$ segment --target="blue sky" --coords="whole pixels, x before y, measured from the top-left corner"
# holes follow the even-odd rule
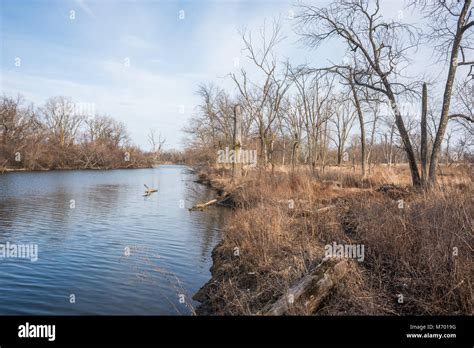
[[[173,1],[155,0],[119,1],[105,0],[1,0],[1,36],[0,77],[1,91],[10,95],[20,94],[40,107],[48,97],[60,95],[70,97],[77,103],[94,103],[96,112],[109,115],[125,123],[135,144],[147,149],[147,134],[152,127],[167,139],[166,148],[183,148],[181,131],[193,113],[199,100],[195,93],[200,83],[216,82],[232,91],[234,87],[226,75],[241,68],[235,65],[236,58],[244,68],[246,64],[238,29],[244,27],[255,32],[266,21],[281,17],[287,39],[279,46],[279,55],[282,60],[287,56],[293,64],[309,62],[315,65],[326,65],[328,59],[339,61],[345,52],[338,45],[324,46],[317,52],[311,52],[299,42],[292,28],[293,24],[289,17],[296,1],[280,0],[230,1]],[[394,14],[403,7],[403,1],[394,0],[387,5],[388,12]],[[21,66],[15,66],[15,58],[21,58]],[[311,2],[323,4],[326,2],[315,0]],[[76,18],[70,19],[72,10]]]
[[[107,0],[57,1],[47,0],[33,1],[1,0],[2,5],[1,14],[1,91],[8,94],[21,94],[39,106],[49,97],[57,95],[69,96],[77,103],[94,103],[96,112],[110,115],[126,124],[135,143],[144,148],[148,146],[146,136],[151,127],[167,137],[167,147],[181,147],[183,135],[180,131],[186,124],[199,101],[195,93],[199,84],[213,81],[224,85],[230,83],[223,77],[234,69],[235,58],[241,57],[241,42],[238,36],[238,29],[243,26],[256,29],[265,21],[282,14],[286,16],[292,7],[290,1],[242,1],[115,1]],[[15,66],[15,60],[18,56],[21,60],[21,66]],[[70,19],[71,11],[75,11],[75,19]]]

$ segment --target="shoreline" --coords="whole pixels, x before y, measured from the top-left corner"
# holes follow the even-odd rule
[[[226,274],[232,269],[232,257],[227,245],[226,234],[227,225],[224,225],[222,239],[213,249],[211,254],[212,264],[210,268],[211,277],[191,298],[200,303],[195,309],[196,314],[204,316],[213,315],[232,315],[232,313],[221,313],[223,304],[219,302],[219,298],[216,294],[216,290],[219,286],[219,282],[226,278]],[[210,168],[202,167],[196,169],[199,179],[196,181],[207,186],[220,194],[228,189],[229,182],[226,183],[225,174],[228,169],[222,169],[223,179],[219,173],[217,178],[215,178]],[[254,314],[261,315],[267,315],[294,314],[289,307],[281,311],[281,303],[287,302],[284,293],[258,306]],[[319,255],[318,260],[311,266],[313,272],[319,266],[327,267],[322,255]],[[238,209],[240,204],[235,196],[234,192],[230,191],[230,196],[234,203],[233,208]],[[293,280],[292,284],[296,284],[304,278],[303,276]],[[330,276],[330,272],[323,272],[320,277],[326,277]],[[327,291],[318,301],[317,305],[328,295]],[[302,296],[308,299],[314,296],[309,293]],[[249,276],[259,272],[257,269],[255,272],[247,272]],[[278,307],[277,312],[272,314],[273,307]],[[236,277],[245,280],[245,275]],[[331,287],[336,285],[332,283]],[[231,250],[235,252],[235,248]]]
[[[387,182],[385,176],[362,180],[354,174],[341,174],[327,173],[317,178],[307,174],[270,173],[256,170],[252,178],[245,177],[237,186],[230,184],[230,170],[201,167],[197,172],[200,182],[219,192],[230,192],[235,209],[223,228],[221,241],[212,249],[211,278],[191,297],[199,303],[195,310],[198,315],[422,315],[428,308],[426,304],[436,300],[441,303],[433,313],[440,315],[471,312],[469,276],[469,252],[462,243],[462,239],[469,238],[469,211],[473,208],[465,189],[465,183],[451,183],[441,190],[425,195],[417,192],[404,183],[408,177],[404,172],[392,182]],[[327,257],[327,245],[362,251],[364,255],[359,254]],[[453,243],[463,249],[455,261],[435,252],[441,248],[451,248]],[[438,276],[430,278],[433,285],[418,278],[420,273]],[[438,288],[453,295],[448,298],[437,291],[426,291]],[[454,228],[460,231],[455,241],[449,231]],[[455,274],[448,272],[454,261],[458,266]],[[399,294],[405,295],[405,304],[400,304]],[[465,211],[467,215],[461,214],[453,215],[452,211]],[[461,284],[453,290],[451,283]],[[426,220],[419,221],[421,216],[426,216]],[[416,254],[409,250],[419,250]]]
[[[105,171],[121,169],[148,169],[163,165],[185,165],[187,164],[178,163],[164,162],[155,165],[147,166],[136,166],[132,167],[128,166],[113,167],[93,168],[50,168],[38,169],[16,168],[0,168],[0,174],[14,173],[25,172],[29,173],[30,172],[38,172],[73,171],[79,170],[80,171]]]
[[[220,312],[225,305],[219,301],[218,291],[219,283],[225,280],[227,274],[233,268],[232,253],[235,249],[229,250],[226,234],[227,224],[223,228],[222,240],[213,248],[211,255],[212,265],[210,269],[211,277],[191,298],[200,303],[195,309],[196,314],[205,316],[212,315],[232,315],[232,313]],[[225,177],[227,171],[228,175],[228,169],[221,169],[222,174],[217,174],[217,178],[210,168],[201,167],[197,170],[199,179],[196,182],[206,185],[219,193],[229,190],[230,194],[234,203],[234,208],[239,209],[240,203],[231,188],[229,189],[228,185],[232,186]],[[277,314],[295,314],[288,308],[281,310],[281,303],[285,304],[287,302],[284,293],[258,305],[252,314],[263,315],[271,315],[273,308],[278,306]],[[323,256],[321,253],[311,266],[312,271],[322,265],[327,266],[323,261]],[[290,285],[295,285],[305,277],[303,276],[293,279]],[[244,280],[244,282],[248,282],[244,273],[236,277],[237,281]],[[242,272],[252,276],[259,273],[258,269],[253,272]],[[321,277],[329,277],[329,272],[322,272]],[[317,304],[327,296],[328,292],[326,291]],[[313,295],[309,294],[303,297],[309,298]]]

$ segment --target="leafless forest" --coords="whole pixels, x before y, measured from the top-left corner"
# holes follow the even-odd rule
[[[198,156],[206,156],[210,162],[214,159],[216,150],[232,143],[233,131],[234,105],[239,104],[242,110],[241,122],[242,144],[245,148],[259,148],[259,166],[292,165],[308,165],[314,171],[318,168],[323,172],[328,165],[356,164],[364,178],[375,164],[394,165],[398,163],[408,163],[413,186],[423,186],[435,184],[439,166],[472,161],[472,66],[472,33],[471,2],[442,1],[412,2],[405,11],[419,11],[431,24],[430,28],[421,29],[400,20],[386,20],[379,12],[379,3],[374,1],[337,1],[327,7],[299,6],[296,13],[297,31],[310,49],[318,49],[321,44],[333,40],[341,40],[348,47],[343,61],[323,68],[314,68],[310,65],[294,66],[274,54],[274,49],[285,36],[278,21],[264,27],[257,33],[242,31],[242,41],[248,57],[261,78],[252,80],[244,69],[228,76],[234,81],[237,92],[225,90],[216,85],[202,85],[199,90],[202,101],[200,112],[188,129]],[[442,79],[424,81],[423,76],[410,76],[405,73],[417,53],[416,49],[420,44],[431,47],[440,66],[444,66],[446,71]],[[357,134],[349,137],[352,128],[357,128]]]
[[[112,117],[95,113],[94,106],[75,103],[72,99],[60,96],[48,99],[43,106],[36,107],[21,96],[4,96],[0,100],[1,119],[0,171],[9,170],[87,169],[134,168],[148,167],[159,163],[180,162],[184,159],[178,151],[164,151],[163,146],[166,140],[154,130],[150,130],[148,137],[150,151],[144,151],[132,144],[125,125]]]
[[[217,188],[222,195],[215,200],[238,207],[227,227],[224,239],[214,252],[213,279],[194,297],[203,303],[197,312],[227,314],[473,314],[472,278],[473,274],[472,203],[473,87],[472,80],[473,20],[471,1],[412,1],[405,9],[419,14],[428,24],[421,27],[403,22],[403,13],[389,20],[381,14],[380,1],[339,0],[320,6],[298,6],[295,11],[296,31],[309,50],[322,50],[327,42],[340,41],[346,46],[346,53],[342,61],[314,68],[311,64],[294,66],[274,53],[285,34],[279,21],[264,24],[259,32],[241,31],[241,39],[253,72],[242,69],[228,75],[235,87],[232,91],[212,84],[203,84],[198,91],[202,101],[199,112],[187,130],[192,143],[187,152],[196,162],[209,164],[201,170],[201,180]],[[442,72],[436,80],[409,70],[421,47],[429,48]],[[327,257],[331,242],[365,247],[365,259],[357,261]],[[253,149],[258,153],[258,165],[240,161],[239,153]],[[227,147],[234,150],[229,161],[215,164],[216,152]]]

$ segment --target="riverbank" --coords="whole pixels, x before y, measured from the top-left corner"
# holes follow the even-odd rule
[[[72,171],[76,170],[87,171],[104,170],[127,169],[144,169],[153,168],[162,165],[182,165],[182,163],[163,162],[158,164],[148,164],[128,166],[106,167],[69,167],[47,168],[37,168],[33,169],[27,168],[0,168],[0,174],[6,173],[23,172],[38,172],[61,171]]]
[[[61,168],[45,168],[41,169],[37,168],[38,169],[18,168],[0,168],[0,174],[6,173],[23,172],[38,172],[61,171],[66,171],[81,170],[86,171],[103,170],[126,169],[137,169],[152,168],[152,166],[140,166],[138,167],[108,167],[86,168],[67,168],[69,167]]]
[[[329,168],[324,175],[301,170],[293,174],[283,168],[272,173],[261,170],[252,171],[237,184],[231,185],[229,170],[213,168],[201,169],[200,178],[219,190],[231,192],[236,209],[225,225],[222,241],[213,250],[212,279],[193,296],[201,304],[195,311],[201,315],[244,315],[263,314],[276,303],[291,299],[285,314],[304,315],[308,314],[325,315],[352,314],[358,315],[451,314],[473,314],[472,280],[473,276],[473,254],[472,217],[474,213],[471,194],[472,182],[472,170],[464,167],[447,168],[440,178],[441,188],[429,193],[414,192],[409,186],[409,173],[402,165],[397,168],[375,168],[366,180],[347,168]],[[360,247],[364,254],[347,256],[348,265],[343,276],[326,289],[316,307],[307,305],[308,299],[293,297],[295,287],[302,284],[319,289],[315,284],[304,282],[328,257],[328,246],[334,245]],[[320,295],[310,291],[312,297]]]

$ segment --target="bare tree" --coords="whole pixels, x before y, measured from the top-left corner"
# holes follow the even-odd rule
[[[370,173],[370,165],[372,161],[372,155],[374,148],[376,136],[376,131],[378,122],[380,118],[380,102],[377,100],[372,100],[368,94],[366,96],[367,106],[368,104],[367,110],[373,114],[373,119],[371,120],[372,124],[370,135],[370,140],[368,146],[366,161],[369,168]]]
[[[342,161],[343,157],[344,148],[350,132],[356,117],[356,111],[352,104],[352,101],[345,95],[341,94],[336,100],[337,104],[334,115],[330,120],[335,127],[336,132],[336,137],[335,142],[337,149],[337,164],[340,165]]]
[[[41,125],[37,117],[36,113],[32,104],[26,106],[24,99],[20,96],[14,98],[3,95],[0,100],[0,166],[5,166],[12,163],[12,159],[19,153],[20,157],[16,157],[15,162],[19,162],[24,164],[25,153],[28,149],[28,157],[31,158],[36,146],[43,138],[43,133],[41,129]]]
[[[454,105],[451,106],[453,110],[449,117],[451,119],[457,123],[469,133],[474,136],[474,81],[471,77],[467,77],[467,78],[459,82],[456,87],[454,93]]]
[[[436,169],[443,139],[445,135],[449,119],[455,117],[461,117],[459,114],[455,116],[450,114],[450,109],[452,96],[455,83],[456,73],[459,67],[466,66],[471,66],[471,71],[474,64],[474,59],[469,59],[468,54],[473,50],[472,32],[470,32],[474,26],[474,21],[472,18],[472,0],[466,0],[459,1],[451,0],[443,0],[427,1],[423,0],[421,1],[414,1],[412,5],[421,7],[427,16],[431,31],[428,36],[431,41],[436,43],[435,49],[440,52],[446,52],[445,60],[448,64],[448,71],[444,90],[440,115],[439,123],[433,145],[429,167],[429,181],[432,186],[436,181]],[[461,116],[469,119],[467,114]]]
[[[242,31],[241,36],[244,43],[247,56],[254,64],[263,77],[262,83],[255,82],[249,78],[247,72],[242,68],[240,72],[240,77],[233,73],[229,75],[236,85],[241,96],[242,100],[242,107],[248,110],[255,120],[260,143],[261,157],[265,165],[267,164],[272,155],[275,138],[273,127],[281,108],[282,100],[290,85],[288,79],[288,64],[284,64],[284,68],[282,73],[278,75],[277,66],[277,59],[274,52],[275,48],[283,38],[281,34],[281,24],[275,20],[271,29],[271,32],[268,36],[265,23],[260,31],[260,45],[256,45],[253,40],[251,32]]]
[[[323,148],[328,139],[325,139],[327,134],[327,123],[332,114],[332,102],[335,78],[323,72],[309,69],[305,65],[291,70],[291,80],[296,88],[297,100],[297,110],[301,115],[306,133],[308,162],[314,171],[317,159],[324,162],[322,157],[325,152]]]
[[[317,69],[317,71],[325,71],[337,75],[340,79],[343,85],[347,85],[349,90],[349,95],[351,96],[351,100],[354,106],[359,123],[361,150],[361,168],[362,176],[365,177],[366,173],[366,168],[369,156],[367,149],[365,123],[364,116],[363,103],[368,104],[372,102],[380,103],[380,100],[372,98],[366,87],[357,85],[355,81],[355,71],[354,66],[348,65],[335,65],[328,68]]]
[[[299,95],[295,95],[285,97],[283,105],[283,111],[279,117],[279,126],[282,138],[283,138],[283,153],[282,162],[283,166],[285,163],[284,159],[286,146],[285,146],[287,137],[290,145],[290,161],[293,170],[298,162],[299,150],[303,134],[304,122],[303,104]]]
[[[421,142],[420,146],[421,172],[421,176],[423,184],[425,185],[427,181],[428,169],[428,151],[427,126],[428,104],[427,86],[424,82],[422,93],[422,103],[421,126]]]
[[[199,86],[198,95],[203,99],[203,103],[199,106],[204,122],[201,126],[200,131],[207,133],[212,143],[223,145],[221,143],[229,144],[231,143],[232,135],[232,111],[233,103],[227,92],[212,84],[207,86],[203,85]]]
[[[162,137],[162,135],[160,132],[157,138],[156,136],[156,132],[153,128],[149,133],[148,136],[148,140],[152,148],[153,161],[156,163],[160,158],[161,152],[162,154],[163,147],[166,141],[166,139]]]
[[[303,6],[303,11],[299,17],[302,28],[302,34],[310,46],[316,47],[325,41],[335,37],[343,39],[356,62],[353,77],[356,85],[368,88],[385,96],[389,102],[395,117],[395,123],[398,129],[409,163],[413,184],[417,186],[421,184],[414,151],[398,103],[397,96],[413,92],[413,85],[399,82],[400,72],[407,63],[407,52],[418,45],[417,35],[413,27],[394,21],[387,21],[381,16],[379,0],[371,2],[367,0],[338,0],[325,8],[320,8],[313,6]]]
[[[128,136],[124,124],[117,121],[107,116],[95,115],[94,117],[86,120],[85,124],[87,128],[87,132],[88,140],[93,143],[96,142],[100,142],[111,143],[115,147],[119,147],[125,144],[128,140]]]
[[[84,119],[82,115],[76,114],[74,104],[69,98],[61,97],[56,97],[50,98],[42,109],[43,118],[46,125],[50,131],[54,141],[56,141],[62,149],[69,147],[74,141],[80,127]]]

